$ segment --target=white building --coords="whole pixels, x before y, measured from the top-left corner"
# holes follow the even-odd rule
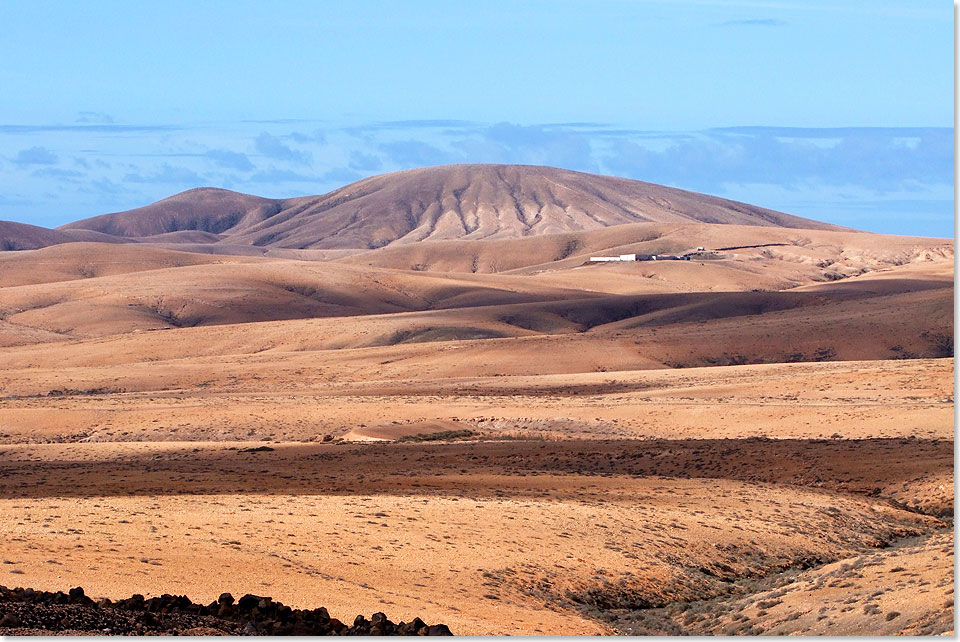
[[[598,256],[594,257],[590,257],[589,262],[618,262],[622,260],[620,257],[610,256]]]
[[[589,262],[631,262],[647,260],[656,260],[656,255],[651,256],[645,255],[639,255],[635,253],[629,254],[622,254],[618,256],[596,256],[590,257]]]

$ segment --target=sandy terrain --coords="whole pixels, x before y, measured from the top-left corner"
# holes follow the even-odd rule
[[[263,443],[75,444],[9,446],[1,455],[6,476],[2,481],[6,574],[22,574],[39,588],[82,583],[88,593],[118,598],[152,585],[208,601],[224,590],[267,594],[297,607],[322,597],[332,614],[388,609],[398,617],[442,620],[458,633],[589,633],[610,630],[582,608],[646,607],[726,593],[730,580],[843,559],[905,537],[932,534],[945,527],[940,520],[896,507],[926,501],[933,484],[952,475],[952,443],[917,440],[784,442],[771,451],[763,441],[526,441],[358,446],[273,444],[273,450],[253,450]],[[874,492],[875,484],[904,492],[896,504]],[[939,510],[952,509],[952,491],[941,490]]]
[[[55,369],[21,368],[4,374],[3,387],[10,394],[0,399],[0,438],[7,442],[66,441],[271,439],[311,441],[390,423],[456,421],[492,435],[566,437],[746,438],[752,436],[810,438],[913,437],[951,439],[953,432],[953,365],[951,360],[925,360],[768,365],[572,375],[506,376],[355,382],[333,379],[310,355],[281,355],[277,359],[200,360],[196,363]]]
[[[268,595],[295,608],[327,607],[337,619],[382,612],[391,620],[443,622],[456,634],[730,633],[811,634],[938,634],[953,630],[954,397],[952,240],[875,235],[845,230],[701,195],[579,174],[469,166],[371,179],[326,196],[277,201],[219,191],[189,192],[139,210],[90,219],[57,231],[16,228],[24,247],[65,244],[0,254],[0,584],[55,591],[81,585],[92,598],[179,593],[206,605],[222,593]],[[592,254],[683,253],[704,246],[688,260],[588,265]],[[380,221],[356,212],[405,203]]]
[[[82,394],[4,399],[2,415],[8,445],[0,447],[0,511],[5,515],[2,584],[50,589],[81,584],[92,595],[183,593],[204,602],[223,592],[266,594],[299,608],[324,604],[335,617],[382,610],[395,618],[446,622],[456,633],[609,633],[636,625],[630,614],[706,598],[725,600],[731,585],[811,566],[856,559],[886,543],[944,532],[953,509],[952,359],[743,366],[626,373],[372,382],[315,382],[296,391],[269,392],[270,370],[245,371],[250,380],[224,379],[244,391],[220,392],[212,385],[165,392]],[[944,602],[913,601],[900,590],[896,610],[910,616],[876,629],[874,613],[844,611],[837,630],[911,630],[930,620],[939,632],[953,619]],[[453,443],[322,443],[323,435],[381,439],[464,428],[476,434]],[[918,581],[953,582],[944,560]],[[802,582],[792,590],[810,604],[822,597]],[[730,607],[731,618],[754,599],[748,595]],[[749,613],[758,627],[772,626],[772,618]],[[285,370],[274,375],[277,385],[291,378]],[[664,616],[646,615],[666,631]]]

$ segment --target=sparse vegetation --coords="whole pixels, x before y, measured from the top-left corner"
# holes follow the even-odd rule
[[[403,442],[415,442],[446,441],[474,438],[478,434],[471,430],[465,429],[459,430],[450,430],[431,433],[423,433],[401,437],[396,441]]]

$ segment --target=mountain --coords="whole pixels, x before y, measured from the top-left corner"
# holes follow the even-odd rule
[[[264,220],[280,211],[284,202],[213,188],[195,188],[143,207],[121,212],[106,214],[63,225],[57,230],[91,230],[115,236],[130,238],[154,237],[162,235],[176,239],[177,233],[190,232],[206,233],[206,242],[218,240],[220,234],[233,228],[248,226]],[[195,242],[198,236],[191,234],[185,242]]]
[[[127,243],[131,240],[82,228],[75,229],[53,230],[38,226],[9,221],[0,221],[0,251],[29,250],[55,245],[74,242],[94,242]]]
[[[296,249],[368,249],[437,240],[500,240],[598,229],[630,223],[707,223],[806,229],[843,229],[832,225],[724,199],[633,180],[538,166],[469,164],[413,169],[364,179],[324,195],[284,199],[268,199],[212,188],[194,189],[137,209],[99,216],[64,225],[59,230],[88,230],[147,242],[224,244]]]

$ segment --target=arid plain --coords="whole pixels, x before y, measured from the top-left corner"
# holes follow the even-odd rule
[[[268,595],[294,607],[323,607],[346,622],[359,613],[446,623],[455,634],[938,634],[953,631],[953,240],[869,234],[697,194],[626,180],[534,167],[476,165],[433,168],[375,177],[322,196],[273,201],[219,190],[194,190],[137,210],[88,219],[54,230],[0,222],[0,328],[0,585],[59,591],[81,585],[89,596],[183,594],[205,603],[223,593]],[[589,257],[628,253],[687,258],[595,264]]]

